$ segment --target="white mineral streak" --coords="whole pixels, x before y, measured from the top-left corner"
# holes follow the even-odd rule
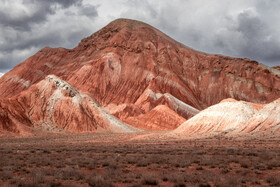
[[[97,108],[100,113],[104,119],[108,121],[109,127],[112,132],[134,132],[139,130],[126,124],[122,122],[112,115],[108,113],[108,112],[98,105],[89,97],[79,92],[67,82],[62,80],[54,75],[47,75],[47,80],[57,87],[57,89],[51,97],[50,100],[50,105],[51,109],[54,109],[54,105],[56,101],[63,98],[64,96],[61,91],[63,90],[65,92],[70,96],[72,97],[72,101],[75,105],[79,105],[81,104],[83,100],[88,100],[92,107]]]
[[[29,88],[30,86],[30,81],[29,80],[25,80],[15,75],[16,76],[13,76],[8,80],[12,82],[16,82],[21,83],[24,87]]]
[[[151,98],[156,101],[162,97],[164,97],[172,103],[173,107],[176,111],[180,109],[181,110],[188,114],[194,115],[198,113],[200,111],[195,108],[189,105],[178,99],[172,95],[168,93],[163,93],[165,94],[160,93],[156,93],[151,90],[152,89],[147,89],[145,93],[146,95],[147,96]]]
[[[245,102],[229,101],[225,101],[207,108],[185,122],[176,129],[173,133],[198,133],[200,134],[213,132],[232,131],[244,128],[246,125],[247,121],[253,117],[257,111],[250,103]]]

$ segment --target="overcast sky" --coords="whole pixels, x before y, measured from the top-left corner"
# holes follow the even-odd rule
[[[244,57],[256,60],[264,64],[271,66],[280,65],[280,0],[274,0],[174,0],[65,0],[0,0],[0,72],[6,72],[45,46],[72,48],[76,46],[81,39],[90,35],[103,27],[115,19],[120,18],[127,18],[139,20],[147,23],[159,29],[178,41],[188,46],[201,51],[220,54],[237,57]]]

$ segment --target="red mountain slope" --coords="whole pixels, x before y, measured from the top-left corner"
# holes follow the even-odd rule
[[[167,130],[171,128],[174,129],[176,128],[186,120],[182,117],[178,116],[178,114],[166,106],[164,105],[158,105],[158,106],[154,108],[146,114],[140,115],[136,117],[129,117],[123,120],[128,124],[132,124],[136,127],[141,129],[154,130]]]
[[[69,132],[94,132],[98,131],[121,132],[134,132],[138,130],[121,122],[116,118],[108,113],[94,102],[86,95],[81,93],[66,82],[53,75],[49,75],[43,80],[16,96],[8,99],[2,99],[0,102],[1,108],[0,130],[5,131],[14,132],[19,134],[49,132],[64,132],[65,130]]]
[[[118,110],[117,116],[123,120],[145,114],[157,106],[164,104],[180,116],[188,119],[201,110],[219,102],[223,99],[230,97],[241,100],[259,103],[269,103],[280,96],[280,74],[278,70],[266,67],[248,59],[232,58],[219,55],[211,55],[193,50],[175,41],[156,29],[142,22],[124,19],[118,19],[87,38],[83,39],[77,47],[73,49],[54,48],[44,48],[3,76],[0,80],[0,97],[9,98],[18,94],[44,79],[47,75],[52,74],[68,82],[81,92],[86,94],[103,107],[110,108],[111,111]],[[124,110],[119,110],[124,106]]]

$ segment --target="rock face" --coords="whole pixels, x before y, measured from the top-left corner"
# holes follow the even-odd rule
[[[280,132],[280,99],[278,99],[266,105],[250,119],[244,129],[242,129],[243,132],[248,133],[258,133],[275,134]]]
[[[16,99],[0,99],[0,136],[3,136],[11,134],[29,134],[30,130],[33,126],[32,122],[30,120],[26,115],[25,107],[20,104]]]
[[[259,103],[268,103],[278,98],[280,94],[280,70],[269,68],[249,59],[234,58],[217,55],[212,55],[196,51],[181,44],[170,38],[158,30],[142,22],[124,19],[119,19],[112,22],[99,31],[81,41],[78,46],[73,49],[55,48],[46,47],[4,75],[0,80],[0,98],[7,99],[13,97],[43,80],[48,75],[52,74],[69,83],[79,91],[86,94],[95,102],[106,109],[120,119],[131,124],[137,120],[146,130],[145,124],[151,128],[174,129],[181,121],[181,117],[187,119],[198,113],[199,111],[230,97],[235,99]],[[163,114],[171,114],[170,119],[176,119],[173,124],[162,127],[152,121]],[[52,115],[59,115],[67,113],[62,111]],[[156,117],[150,120],[144,116]],[[90,120],[86,116],[79,119]],[[156,108],[161,105],[168,106]],[[158,113],[158,109],[164,111]],[[61,93],[57,93],[58,98]],[[64,102],[70,102],[70,99]],[[90,125],[89,128],[95,125]]]
[[[230,136],[238,136],[251,134],[256,135],[262,135],[269,134],[267,135],[279,134],[280,130],[280,120],[279,116],[280,108],[280,99],[274,101],[268,104],[256,104],[242,101],[238,101],[231,99],[226,99],[220,103],[212,106],[202,111],[198,114],[185,122],[171,133],[177,136],[212,136],[222,134],[226,134]]]
[[[272,67],[275,69],[280,70],[280,66],[274,66],[276,67]]]
[[[138,130],[121,122],[116,118],[108,113],[98,105],[89,97],[81,93],[69,84],[68,83],[53,75],[48,75],[45,79],[27,89],[16,96],[8,99],[4,99],[0,101],[1,118],[0,123],[0,127],[1,131],[8,131],[20,134],[43,132],[60,132],[64,131],[73,132],[94,132],[98,131],[121,132],[134,132]]]
[[[136,117],[129,117],[123,120],[128,124],[132,124],[136,127],[141,129],[154,130],[163,130],[174,129],[176,128],[186,120],[182,117],[181,117],[175,112],[165,105],[158,105],[146,114],[140,115]]]

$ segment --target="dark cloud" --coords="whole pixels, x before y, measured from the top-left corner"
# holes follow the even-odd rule
[[[189,1],[185,3],[180,2],[180,6],[174,2],[159,7],[157,11],[157,19],[147,21],[155,25],[174,38],[188,46],[209,53],[217,53],[230,56],[241,57],[253,59],[270,66],[280,65],[280,25],[276,23],[280,18],[279,10],[280,6],[280,1],[264,1],[262,0],[245,2],[236,0],[236,2],[214,0],[206,3],[201,0]]]
[[[274,39],[279,36],[275,36],[274,32],[267,23],[263,21],[261,17],[256,15],[249,11],[245,11],[238,15],[238,24],[237,31],[241,33],[244,41],[244,45],[240,47],[239,54],[242,56],[252,58],[260,61],[264,61],[271,65],[275,65],[280,64],[280,42]]]
[[[81,15],[85,15],[89,17],[89,18],[93,18],[97,16],[98,16],[97,7],[98,6],[89,5],[91,4],[85,4],[87,5],[83,5],[81,9],[80,8],[79,12]]]
[[[263,29],[265,26],[257,16],[253,16],[249,11],[247,11],[240,13],[238,16],[238,26],[237,31],[241,32],[247,40],[252,41],[261,37],[262,37],[264,29]]]
[[[72,0],[43,0],[39,1],[31,0],[24,0],[14,4],[5,0],[4,7],[0,8],[0,72],[5,72],[24,60],[45,46],[72,48],[84,37],[89,35],[95,28],[91,29],[89,25],[84,25],[84,23],[79,21],[86,20],[80,16],[91,17],[92,22],[97,15],[97,6],[91,5],[84,5],[82,1]]]
[[[30,31],[31,28],[33,24],[38,24],[43,22],[47,20],[48,15],[52,15],[55,14],[58,9],[64,9],[74,5],[80,5],[82,1],[78,0],[79,1],[73,0],[43,0],[39,1],[33,0],[23,0],[21,6],[17,7],[18,6],[9,6],[8,9],[4,9],[0,10],[0,24],[5,27],[11,27],[14,29],[24,31]]]

